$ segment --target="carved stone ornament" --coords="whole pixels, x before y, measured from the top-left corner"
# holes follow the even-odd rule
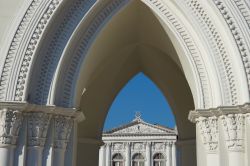
[[[137,143],[139,142],[133,144],[133,150],[137,150],[141,151],[145,149],[144,145],[142,144],[144,143]]]
[[[3,145],[16,145],[17,140],[19,132],[20,127],[22,123],[22,115],[20,111],[10,110],[1,110],[0,113],[0,119],[1,117],[0,124],[0,143]]]
[[[75,121],[71,118],[72,117],[59,115],[54,117],[54,124],[55,128],[54,139],[54,147],[57,148],[62,149],[66,149],[67,145],[67,144],[69,141],[69,139],[74,122]]]
[[[220,117],[222,121],[223,128],[225,135],[226,144],[228,148],[228,150],[236,151],[240,151],[244,150],[244,132],[245,120],[245,116],[242,114],[227,114],[229,115],[224,115]]]
[[[114,143],[113,146],[113,150],[115,150],[119,151],[124,149],[124,144],[122,143]]]
[[[38,112],[38,113],[33,112],[31,113],[27,113],[28,120],[27,118],[28,124],[28,146],[38,146],[42,147],[44,146],[47,135],[47,132],[50,121],[52,115],[50,114]]]
[[[196,119],[197,123],[201,136],[202,141],[207,151],[212,152],[216,151],[218,148],[218,121],[217,117],[207,117],[209,118],[204,117],[200,117]]]
[[[165,143],[159,142],[154,144],[154,148],[153,149],[157,151],[161,151],[165,150]]]

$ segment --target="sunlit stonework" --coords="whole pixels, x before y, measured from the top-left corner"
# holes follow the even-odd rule
[[[102,128],[110,106],[121,89],[136,74],[142,72],[150,78],[160,89],[168,101],[176,120],[178,131],[178,138],[176,143],[177,159],[177,166],[245,166],[250,164],[249,150],[250,144],[250,34],[250,0],[244,0],[0,0],[0,166],[98,166],[98,155],[99,149],[102,144]],[[129,143],[114,145],[116,149],[130,147],[138,150],[153,147],[159,149],[167,148],[167,144],[154,144],[151,140],[145,143]],[[122,134],[133,131],[138,134],[144,131],[158,131],[141,125],[118,131]],[[137,154],[136,159],[141,160],[143,155]],[[120,160],[123,156],[118,154],[115,159]],[[158,158],[164,157],[159,154]]]
[[[153,125],[148,123],[141,119],[138,114],[135,119],[131,122],[103,133],[102,138],[104,145],[101,146],[99,152],[99,166],[176,166],[176,151],[177,131],[157,124]]]

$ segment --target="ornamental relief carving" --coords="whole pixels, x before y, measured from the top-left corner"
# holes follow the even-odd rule
[[[54,147],[57,148],[65,149],[69,140],[69,139],[74,122],[74,121],[71,117],[59,115],[54,117],[54,126],[55,130],[54,135]]]
[[[156,129],[152,127],[147,126],[142,124],[137,124],[139,125],[136,125],[126,128],[120,130],[113,133],[162,133],[165,132],[159,129]]]
[[[114,143],[113,146],[113,150],[115,151],[119,151],[124,150],[124,144],[122,143]]]
[[[42,113],[41,112],[37,113],[31,112],[33,113],[27,113],[28,131],[28,145],[31,146],[44,146],[47,134],[48,127],[50,122],[51,116],[50,114]]]
[[[220,117],[222,121],[223,130],[224,130],[225,139],[228,150],[238,151],[239,150],[244,150],[244,135],[245,119],[245,115],[241,114],[227,114],[229,115],[224,115]]]
[[[22,114],[20,111],[10,110],[1,110],[0,113],[0,143],[3,144],[16,145],[18,136],[19,134],[19,130],[22,124]]]
[[[154,143],[153,146],[153,148],[152,149],[156,151],[163,151],[167,148],[164,147],[166,147],[165,143],[159,142],[158,143]]]
[[[205,146],[205,147],[209,152],[216,151],[218,148],[218,121],[217,117],[207,117],[209,118],[204,117],[200,117],[196,119],[199,129],[201,136],[202,141]]]
[[[133,143],[132,147],[134,147],[131,149],[141,151],[145,150],[145,144],[141,143]]]

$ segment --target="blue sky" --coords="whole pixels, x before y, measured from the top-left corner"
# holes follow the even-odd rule
[[[129,81],[123,89],[119,93],[114,101],[111,106],[105,122],[104,129],[105,130],[120,126],[120,125],[128,123],[134,119],[135,113],[139,111],[143,120],[150,123],[155,124],[155,123],[174,128],[175,124],[174,117],[168,104],[165,97],[157,86],[146,76],[142,73],[139,73]]]

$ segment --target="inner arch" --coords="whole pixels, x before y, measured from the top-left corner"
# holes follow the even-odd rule
[[[176,122],[179,134],[179,141],[183,142],[191,140],[194,144],[195,135],[195,126],[187,119],[189,111],[194,109],[194,103],[190,88],[184,74],[176,52],[171,42],[166,33],[157,19],[147,7],[140,2],[134,1],[124,10],[112,18],[112,20],[104,27],[96,38],[84,60],[83,66],[81,70],[76,93],[76,101],[78,95],[82,97],[79,100],[81,110],[83,110],[86,120],[78,125],[78,136],[79,140],[84,140],[95,139],[101,140],[102,129],[108,110],[116,96],[125,84],[135,75],[139,72],[145,73],[161,90],[164,95],[167,99],[171,107],[176,118]],[[78,162],[84,161],[83,156],[87,158],[94,156],[98,156],[98,146],[94,145],[91,147],[92,151],[84,151],[86,144],[82,141],[78,146]],[[187,150],[182,152],[185,157],[189,160],[189,165],[196,165],[195,156],[195,145],[193,144],[190,146],[186,146]],[[85,93],[81,96],[81,87],[88,89]]]

